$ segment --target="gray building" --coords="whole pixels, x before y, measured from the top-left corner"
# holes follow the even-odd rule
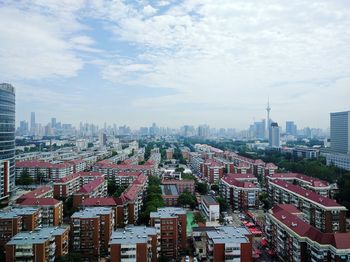
[[[331,145],[331,149],[333,152],[345,154],[350,154],[350,142],[349,144],[350,136],[350,111],[345,111],[347,112],[341,112],[331,113],[330,116],[330,127]]]
[[[3,82],[0,86],[0,201],[7,201],[11,192],[13,191],[15,184],[15,88],[11,85]]]
[[[286,133],[290,135],[295,135],[293,136],[297,135],[297,127],[294,122],[295,121],[286,121]]]
[[[276,122],[272,122],[270,127],[269,134],[269,146],[275,148],[279,148],[280,146],[280,129],[277,123]]]

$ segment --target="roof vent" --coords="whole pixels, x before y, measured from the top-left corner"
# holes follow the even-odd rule
[[[282,215],[281,219],[282,217],[282,220],[284,220],[286,219],[286,216]]]

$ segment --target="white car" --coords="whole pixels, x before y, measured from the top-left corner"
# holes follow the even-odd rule
[[[185,258],[185,262],[190,262],[190,260],[189,256],[186,256]]]

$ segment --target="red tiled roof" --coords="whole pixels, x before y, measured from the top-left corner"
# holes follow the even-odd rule
[[[67,176],[59,179],[55,181],[55,184],[60,183],[65,183],[73,180],[77,178],[84,177],[102,177],[103,175],[102,173],[98,172],[77,172],[79,173],[74,173]]]
[[[16,163],[16,167],[33,168],[50,168],[54,165],[50,163],[42,161],[29,160],[27,161],[17,161]]]
[[[239,162],[238,166],[236,167],[241,168],[249,168],[250,167],[249,163],[245,162]]]
[[[235,179],[239,180],[248,179],[258,179],[253,174],[249,173],[245,174],[239,173],[230,173],[226,175],[226,177]]]
[[[132,201],[136,200],[138,194],[139,186],[135,184],[132,184],[129,188],[124,191],[122,195],[127,199]]]
[[[97,178],[90,182],[84,185],[76,192],[77,194],[82,193],[90,193],[94,191],[97,187],[104,183],[105,179],[102,177],[97,177]]]
[[[116,206],[116,202],[114,198],[112,197],[102,197],[100,198],[87,198],[83,200],[81,205],[84,206]]]
[[[37,187],[34,191],[33,189],[32,191],[22,195],[21,197],[20,195],[20,199],[27,198],[36,198],[41,195],[53,190],[51,186],[42,186],[38,188]]]
[[[338,249],[350,249],[350,233],[323,233],[314,227],[304,221],[297,216],[290,213],[283,208],[278,205],[272,209],[273,216],[279,221],[301,237],[307,237],[312,240],[320,244],[329,244],[333,246]]]
[[[248,182],[240,181],[234,178],[230,177],[225,177],[221,179],[230,185],[242,188],[251,188],[258,189],[258,188],[254,183],[250,182]]]
[[[267,163],[265,166],[266,169],[277,169],[278,167],[273,163]]]
[[[280,204],[274,207],[274,212],[278,212],[278,211],[282,210],[286,211],[291,214],[298,214],[302,212],[298,209],[298,208],[291,204]]]
[[[282,178],[291,179],[297,179],[310,183],[312,186],[317,187],[328,187],[329,185],[329,183],[320,179],[311,177],[300,173],[276,173],[272,175],[269,177],[274,178],[279,178],[284,179]]]
[[[125,176],[129,177],[130,176],[137,177],[141,175],[143,173],[141,172],[121,172],[115,175],[118,176]]]
[[[342,207],[335,200],[322,196],[310,190],[307,190],[296,185],[286,182],[282,180],[277,179],[269,182],[272,184],[274,184],[292,192],[319,204],[326,207]]]
[[[265,162],[264,161],[260,159],[256,159],[254,162],[255,165],[265,165]]]
[[[58,204],[62,202],[52,198],[28,198],[19,203],[18,204],[18,205],[29,206],[53,206]]]

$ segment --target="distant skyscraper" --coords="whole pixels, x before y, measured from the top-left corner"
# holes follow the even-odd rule
[[[30,127],[30,132],[33,134],[35,134],[36,130],[36,123],[35,116],[35,112],[31,112],[31,116]]]
[[[339,153],[346,154],[350,154],[350,111],[344,111],[346,112],[341,112],[331,113],[330,116],[330,129],[331,147],[332,151]]]
[[[270,114],[271,108],[269,102],[269,97],[268,99],[267,107],[266,109],[267,113],[266,128],[266,137],[269,138],[270,136],[269,137],[270,122]]]
[[[56,128],[56,118],[51,118],[51,128]]]
[[[0,85],[0,150],[0,203],[4,200],[9,198],[9,194],[12,192],[15,185],[15,90],[13,86],[9,84],[4,83]]]
[[[294,121],[286,121],[286,133],[290,135],[295,135],[293,136],[297,135],[297,127],[294,123]]]
[[[102,132],[100,132],[99,139],[100,147],[105,147],[107,144],[107,137],[106,133]]]
[[[279,148],[280,146],[280,129],[277,123],[276,122],[272,122],[270,127],[269,134],[269,146],[275,148]]]

